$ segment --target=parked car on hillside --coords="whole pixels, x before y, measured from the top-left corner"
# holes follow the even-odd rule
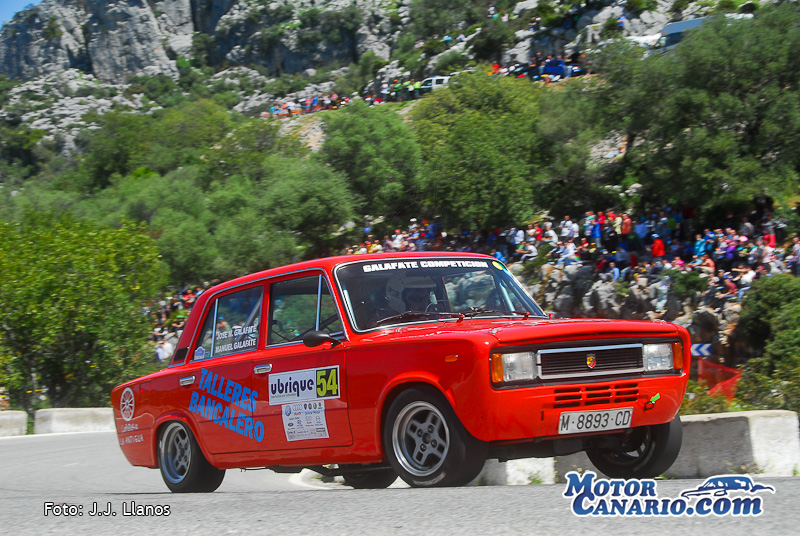
[[[681,425],[678,413],[688,380],[690,339],[685,328],[664,322],[549,319],[505,266],[489,256],[463,253],[408,253],[347,256],[310,261],[248,275],[213,287],[198,297],[167,369],[117,386],[110,395],[121,449],[132,465],[159,468],[166,485],[174,492],[214,491],[230,468],[269,468],[279,472],[298,472],[305,467],[329,475],[341,475],[346,483],[357,488],[385,488],[398,477],[418,487],[463,485],[477,476],[487,458],[508,459],[561,455],[585,450],[597,468],[613,478],[654,477],[670,467],[681,448]]]
[[[420,91],[422,94],[427,93],[436,89],[442,88],[447,86],[451,77],[449,76],[434,76],[429,78],[424,79],[421,84]]]

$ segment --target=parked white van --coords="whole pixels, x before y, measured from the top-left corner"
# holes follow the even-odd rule
[[[432,76],[434,77],[427,78],[422,81],[420,89],[422,94],[429,92],[435,89],[441,88],[446,86],[450,80],[450,76]]]

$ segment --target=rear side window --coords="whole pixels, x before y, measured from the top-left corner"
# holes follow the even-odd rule
[[[274,345],[302,341],[303,336],[310,331],[323,331],[332,335],[343,333],[342,323],[325,278],[319,274],[275,283],[270,287],[270,309],[268,345]]]
[[[204,359],[254,350],[258,347],[263,291],[263,287],[259,286],[224,295],[214,300],[211,305],[192,356],[194,360]]]

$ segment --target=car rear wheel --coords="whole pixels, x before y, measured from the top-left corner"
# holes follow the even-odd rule
[[[622,448],[618,449],[593,449],[585,451],[590,460],[602,473],[611,478],[653,478],[662,474],[669,469],[677,458],[681,448],[682,438],[682,428],[680,417],[676,416],[672,422],[659,425],[648,426],[632,429],[630,436],[626,439]]]
[[[172,492],[180,493],[201,492],[213,492],[219,487],[223,480],[226,471],[215,468],[208,462],[189,428],[182,422],[175,421],[167,424],[160,430],[158,445],[158,461],[161,473],[165,483]]]
[[[486,444],[471,436],[461,423],[443,396],[433,390],[410,389],[401,393],[392,403],[387,414],[383,434],[384,449],[393,468],[404,481],[413,487],[458,486],[466,484],[476,477],[485,463],[487,448]]]
[[[356,489],[381,489],[386,488],[397,480],[398,474],[392,469],[380,469],[360,472],[346,473],[342,475],[345,484]]]

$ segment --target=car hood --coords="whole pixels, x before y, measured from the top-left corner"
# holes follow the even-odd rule
[[[370,333],[367,338],[376,342],[398,339],[463,336],[476,335],[491,336],[503,345],[548,339],[573,339],[626,337],[635,335],[653,337],[674,336],[680,331],[676,325],[661,321],[606,320],[600,319],[530,319],[526,320],[496,319],[468,319],[462,321],[448,320],[443,322],[395,326],[386,330]]]

